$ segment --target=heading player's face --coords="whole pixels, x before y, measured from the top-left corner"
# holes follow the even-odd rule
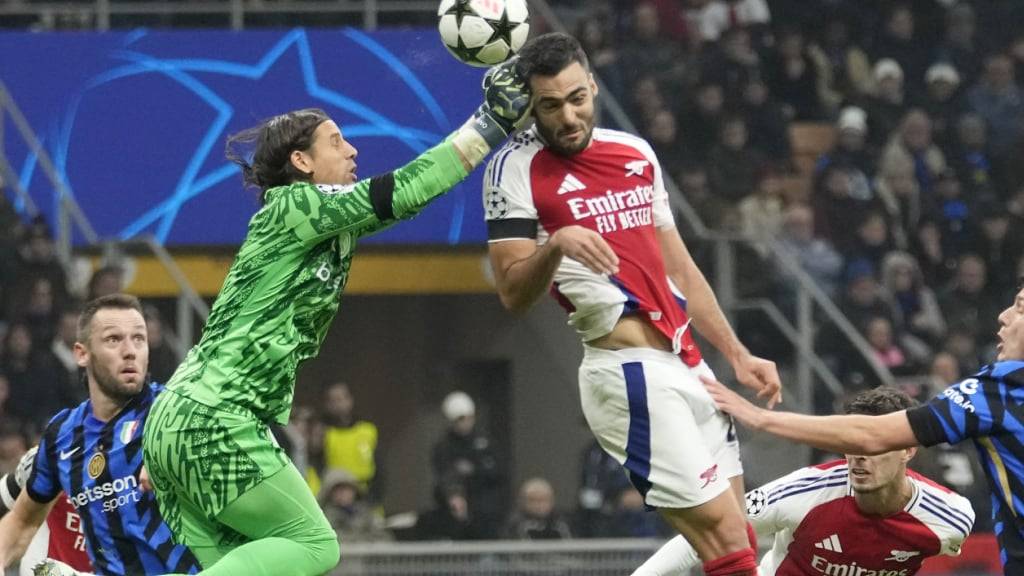
[[[338,126],[334,121],[328,120],[320,124],[314,132],[312,145],[307,152],[309,165],[305,172],[312,172],[312,180],[314,184],[325,184],[329,185],[354,183],[357,179],[355,159],[358,153],[357,149],[344,139]]]
[[[533,76],[530,80],[530,87],[534,98],[533,111],[538,131],[553,151],[563,155],[572,155],[582,151],[589,145],[594,126],[595,106],[594,101],[598,91],[592,75],[580,63],[574,62],[554,76]]]
[[[123,401],[139,393],[144,385],[148,366],[149,349],[146,326],[143,316],[135,309],[99,309],[91,320],[91,328],[87,342],[76,342],[74,350],[78,365],[86,369],[91,389],[94,383],[99,392],[116,401]]]
[[[1024,360],[1024,288],[1018,292],[1012,305],[1002,312],[998,317],[1000,328],[997,334],[998,341],[997,346],[997,360]]]
[[[902,481],[906,474],[906,465],[915,453],[914,449],[903,449],[873,456],[846,455],[849,467],[849,476],[853,490],[859,493],[870,493]]]

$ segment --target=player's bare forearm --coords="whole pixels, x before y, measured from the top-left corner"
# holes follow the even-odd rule
[[[879,416],[853,415],[812,416],[786,412],[777,412],[757,407],[718,381],[701,377],[702,382],[717,406],[748,428],[778,436],[786,439],[842,454],[873,455],[918,445],[905,411],[896,412]]]
[[[533,240],[509,240],[492,243],[489,248],[489,253],[496,280],[499,296],[503,305],[509,310],[518,313],[527,310],[550,288],[554,275],[562,259],[562,253],[551,241],[538,248]]]
[[[45,519],[52,505],[38,503],[29,498],[26,491],[22,491],[15,503],[14,508],[0,520],[0,571],[14,561],[22,556],[36,531]]]

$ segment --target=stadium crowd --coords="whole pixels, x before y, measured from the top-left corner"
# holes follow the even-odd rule
[[[794,308],[795,287],[786,274],[765,274],[776,263],[762,241],[775,240],[796,258],[861,332],[877,356],[913,396],[924,400],[994,357],[995,317],[1014,294],[1018,276],[1024,273],[1024,31],[1024,4],[1010,0],[963,2],[952,0],[690,0],[606,1],[563,0],[552,4],[584,44],[603,86],[622,103],[686,198],[709,228],[745,234],[754,242],[740,256],[738,287],[743,295],[769,296],[787,313]],[[467,394],[451,394],[439,409],[450,425],[432,453],[435,506],[420,514],[416,527],[390,530],[385,524],[379,463],[377,428],[358,418],[350,388],[339,382],[327,387],[318,406],[298,406],[279,438],[308,479],[333,525],[347,541],[399,538],[443,539],[665,536],[670,532],[645,506],[616,463],[595,444],[583,451],[581,482],[572,514],[560,515],[551,485],[542,478],[528,479],[518,489],[514,506],[505,505],[512,487]],[[121,289],[122,277],[118,268],[100,268],[80,287],[58,261],[50,227],[42,220],[25,221],[0,193],[0,474],[10,471],[52,414],[85,398],[72,350],[79,303]],[[985,530],[988,506],[973,457],[948,447],[917,464],[972,499],[980,528]],[[850,394],[878,384],[872,372],[835,328],[822,324],[815,342]],[[161,334],[160,313],[148,307],[152,379],[166,382],[177,358]],[[807,123],[831,126],[820,157],[805,163],[793,153]],[[761,322],[740,322],[741,336],[777,359],[790,354]],[[816,411],[830,414],[839,400],[823,393],[816,400]]]

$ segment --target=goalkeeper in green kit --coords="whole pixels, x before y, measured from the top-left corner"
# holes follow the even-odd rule
[[[339,562],[338,539],[300,473],[271,438],[267,424],[288,422],[297,367],[316,354],[340,304],[356,240],[413,215],[458,183],[529,116],[530,95],[509,62],[489,70],[484,82],[485,102],[461,128],[405,166],[373,178],[356,181],[356,149],[344,139],[337,125],[320,110],[307,109],[283,114],[228,139],[229,157],[241,165],[246,183],[260,187],[262,206],[249,223],[247,236],[229,272],[200,339],[152,406],[144,432],[144,458],[162,515],[180,543],[187,545],[203,565],[201,574],[240,576],[309,576],[327,573]],[[255,142],[251,160],[233,150],[236,145]],[[75,575],[74,571],[51,561],[51,575]]]

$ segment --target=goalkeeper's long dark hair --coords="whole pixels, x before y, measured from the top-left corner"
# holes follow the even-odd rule
[[[265,192],[271,188],[287,185],[297,181],[309,181],[312,175],[298,170],[290,160],[293,150],[306,151],[312,146],[315,129],[330,118],[322,109],[309,108],[290,112],[271,118],[256,126],[229,136],[226,145],[226,157],[241,168],[245,185],[260,188],[260,204],[264,202]]]

